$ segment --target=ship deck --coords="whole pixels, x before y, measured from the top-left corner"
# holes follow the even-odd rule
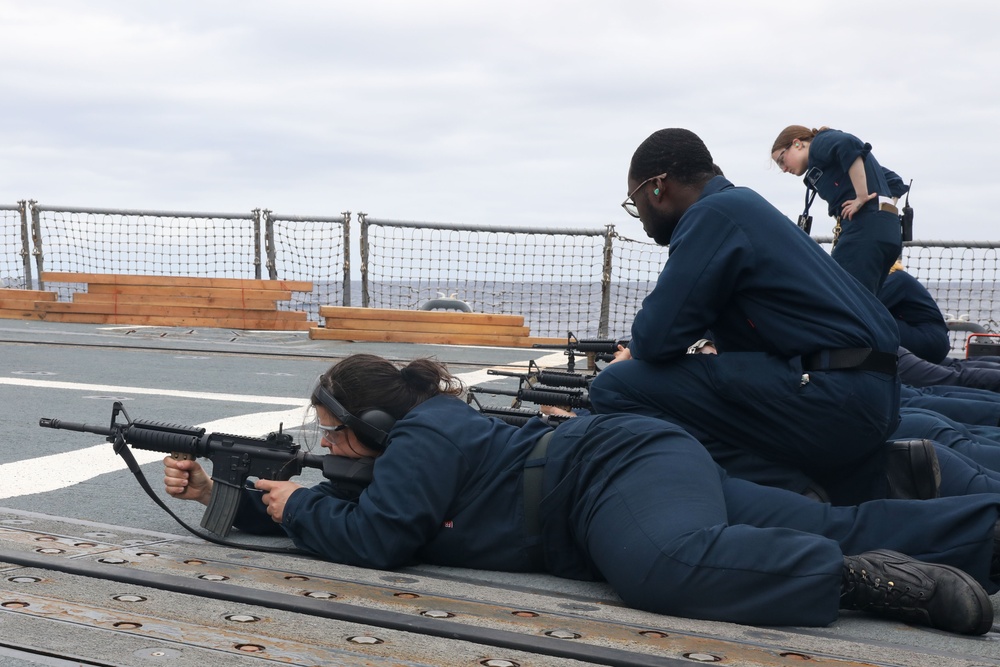
[[[0,396],[4,437],[0,454],[0,665],[421,665],[688,665],[702,661],[732,665],[892,665],[948,667],[1000,665],[1000,627],[982,637],[966,638],[849,612],[825,628],[753,627],[664,616],[625,608],[605,584],[538,576],[419,565],[389,572],[345,566],[293,554],[267,553],[215,545],[188,534],[150,500],[101,436],[38,428],[39,417],[107,425],[113,401],[122,401],[132,417],[203,426],[210,430],[259,436],[282,425],[293,433],[303,424],[305,397],[316,376],[337,359],[354,352],[370,352],[401,360],[434,355],[471,385],[512,380],[486,374],[488,368],[524,368],[529,359],[553,368],[566,363],[562,353],[544,350],[309,340],[305,332],[257,332],[159,327],[115,327],[0,320]],[[161,482],[161,454],[138,452],[142,468],[156,488]],[[201,506],[163,498],[188,523],[198,524]],[[286,548],[290,542],[235,534],[232,540]],[[319,474],[308,470],[300,480],[318,482]]]

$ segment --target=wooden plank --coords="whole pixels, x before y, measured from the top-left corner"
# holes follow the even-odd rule
[[[529,327],[517,326],[501,326],[488,323],[468,324],[383,320],[327,318],[326,325],[337,329],[356,330],[368,330],[405,331],[433,333],[492,335],[511,336],[527,336],[530,332]]]
[[[561,338],[541,337],[529,337],[528,342],[530,347],[536,344],[545,345],[565,345],[567,341],[565,337]],[[554,352],[558,352],[560,350],[551,350]]]
[[[134,304],[168,306],[212,308],[227,308],[253,310],[276,310],[278,301],[274,299],[249,299],[245,300],[210,297],[203,298],[195,297],[178,297],[162,296],[154,294],[118,294],[77,292],[72,295],[73,302],[80,303],[112,303],[125,304],[129,307]]]
[[[333,340],[418,343],[427,344],[477,345],[500,347],[527,347],[527,337],[434,333],[349,330],[314,327],[309,330],[309,338],[317,340]]]
[[[46,282],[82,283],[95,284],[160,286],[169,287],[211,287],[235,289],[248,289],[311,292],[314,284],[310,281],[221,278],[211,278],[176,276],[136,275],[59,272],[42,272],[42,279]]]
[[[306,320],[307,314],[303,311],[226,309],[181,307],[173,306],[169,307],[152,305],[109,303],[51,302],[35,302],[35,311],[54,313],[88,313],[124,316],[138,315],[142,316],[215,318],[222,319],[291,320]]]
[[[38,320],[42,319],[42,314],[38,313],[31,309],[0,308],[0,319]]]
[[[38,313],[44,321],[59,322],[145,326],[223,328],[243,330],[306,331],[316,326],[316,322],[251,318],[230,319],[185,317],[165,317],[130,315],[115,315],[84,313]]]
[[[227,288],[199,287],[162,287],[134,285],[88,284],[88,293],[113,294],[138,294],[187,297],[194,298],[268,299],[283,301],[290,300],[292,295],[290,290],[231,289]]]
[[[49,301],[42,302],[31,299],[19,300],[14,299],[0,298],[0,309],[34,311],[36,303],[54,303]]]
[[[0,299],[7,299],[31,301],[57,301],[57,293],[53,291],[7,289],[0,289]]]
[[[362,308],[335,306],[319,306],[319,314],[324,317],[331,318],[384,320],[399,321],[454,323],[462,324],[489,323],[504,326],[523,326],[524,322],[523,316],[486,313],[467,313],[456,311],[431,311],[392,309]]]

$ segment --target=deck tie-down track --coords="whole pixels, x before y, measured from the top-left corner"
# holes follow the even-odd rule
[[[13,630],[30,622],[51,624],[50,637],[81,635],[84,646],[100,636],[99,646],[129,646],[109,662],[106,653],[90,657],[94,664],[240,664],[257,661],[307,665],[481,665],[485,667],[592,664],[615,665],[812,665],[816,667],[901,664],[883,659],[866,663],[789,647],[760,638],[784,638],[784,633],[755,632],[755,640],[731,640],[673,628],[678,619],[628,610],[613,601],[578,599],[542,591],[520,593],[516,604],[473,598],[467,585],[455,584],[456,595],[441,593],[441,581],[408,571],[401,573],[362,570],[301,558],[283,558],[287,570],[253,563],[257,555],[188,540],[154,539],[121,540],[119,532],[72,534],[73,526],[40,529],[7,521],[0,526],[0,647],[87,658],[83,645],[54,641],[47,646],[12,642]],[[366,581],[350,578],[353,572],[367,573]]]

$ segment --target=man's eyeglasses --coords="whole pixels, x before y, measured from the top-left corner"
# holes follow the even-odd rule
[[[622,208],[631,216],[638,219],[640,216],[635,203],[632,198],[643,186],[654,180],[666,177],[667,173],[664,173],[659,175],[648,178],[642,182],[628,194],[627,198],[621,204]]]

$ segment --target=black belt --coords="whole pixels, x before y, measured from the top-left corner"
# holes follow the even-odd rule
[[[549,441],[556,430],[552,429],[540,437],[526,459],[523,478],[525,527],[528,538],[538,538],[541,534],[540,504],[543,492],[544,459],[533,466],[528,464],[545,458]],[[542,564],[541,544],[537,540],[535,544],[529,547],[529,555],[536,564]]]
[[[823,350],[801,356],[802,370],[811,371],[834,370],[860,370],[877,372],[895,376],[897,372],[897,355],[893,353],[874,351],[870,348],[846,348],[842,349]]]

